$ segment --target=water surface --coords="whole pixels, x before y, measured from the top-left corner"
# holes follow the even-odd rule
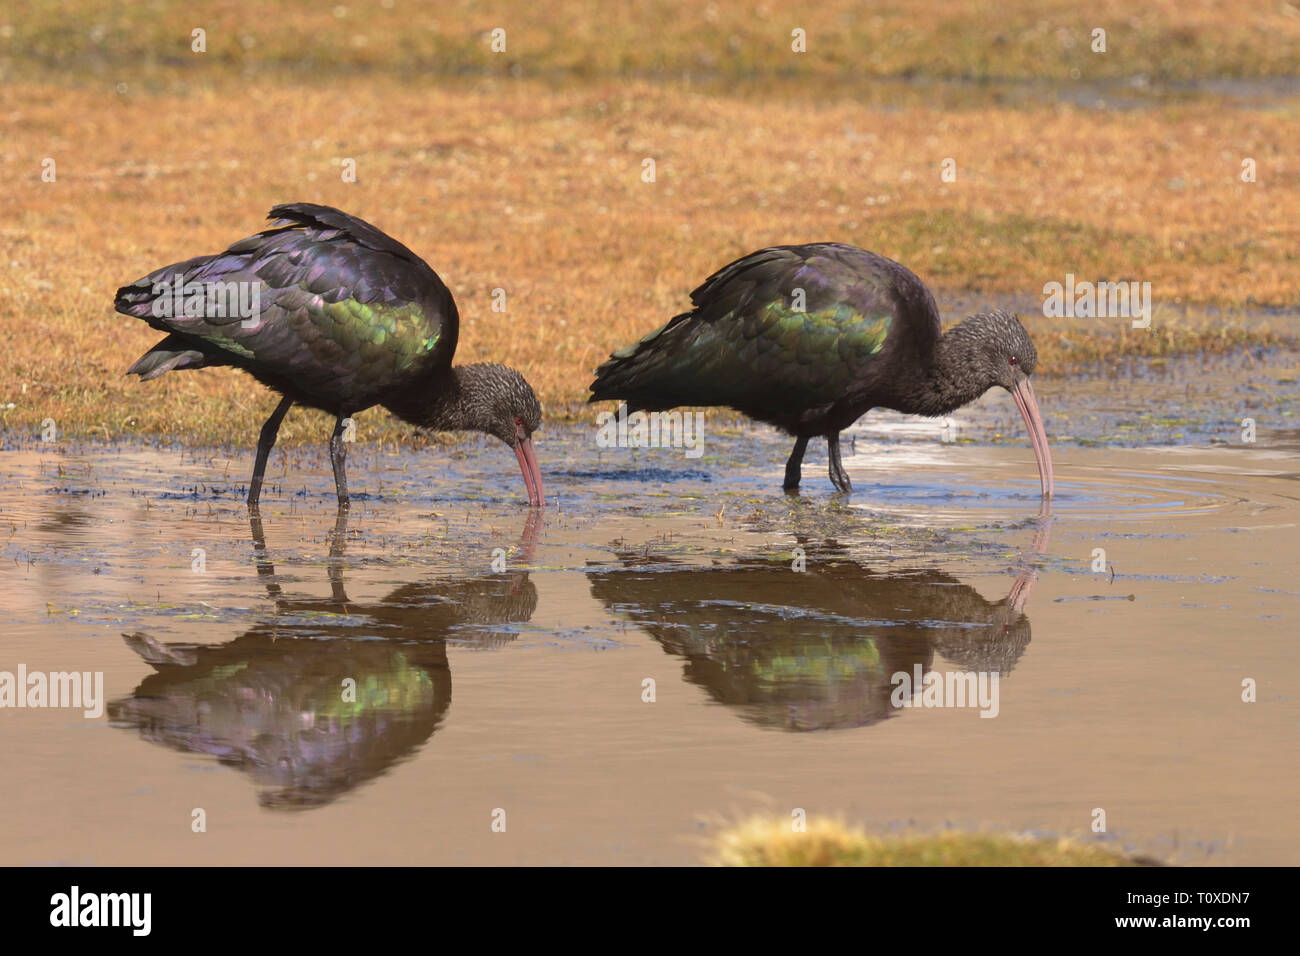
[[[0,456],[1,669],[103,671],[108,704],[98,720],[72,710],[0,709],[2,863],[696,863],[720,823],[755,810],[839,815],[875,830],[951,825],[1085,835],[1099,807],[1113,843],[1187,863],[1294,863],[1300,855],[1294,798],[1298,499],[1296,434],[1262,412],[1258,442],[1233,441],[1241,379],[1201,403],[1208,442],[1101,442],[1106,425],[1056,447],[1059,496],[1050,515],[1040,514],[1033,460],[1004,395],[961,415],[957,442],[904,418],[870,417],[855,433],[852,497],[831,494],[823,449],[810,449],[801,496],[777,490],[788,441],[764,429],[716,428],[698,460],[675,450],[596,449],[593,428],[544,429],[538,445],[553,505],[532,516],[510,452],[487,441],[415,454],[358,445],[348,458],[356,502],[347,521],[336,520],[328,461],[312,448],[273,455],[261,522],[250,522],[241,502],[252,457],[246,451],[121,445],[12,443]],[[999,672],[999,711],[893,706],[894,673]],[[1084,385],[1041,389],[1050,434],[1070,434],[1097,406]],[[1114,413],[1139,417],[1149,408],[1139,398]],[[1244,678],[1258,682],[1257,702],[1242,702]],[[194,809],[205,811],[207,832],[191,832]]]

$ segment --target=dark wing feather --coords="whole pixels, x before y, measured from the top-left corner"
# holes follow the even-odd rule
[[[117,291],[116,310],[142,319],[170,336],[135,364],[130,371],[151,377],[174,368],[227,363],[245,368],[267,383],[320,408],[355,410],[379,400],[385,392],[414,377],[450,366],[458,335],[458,316],[451,294],[433,270],[415,254],[368,223],[330,207],[302,203],[276,206],[269,215],[277,223],[220,253],[166,266]],[[259,309],[249,321],[235,309],[223,316],[211,307],[179,315],[168,292],[178,274],[185,286],[242,283],[248,305],[255,291]]]
[[[937,340],[941,328],[933,299],[918,278],[896,262],[851,246],[822,243],[762,249],[716,271],[691,296],[695,309],[679,316],[633,345],[614,353],[598,370],[590,400],[623,399],[633,408],[660,409],[684,405],[734,407],[762,420],[788,425],[801,412],[834,404],[881,369],[901,341],[922,347]]]

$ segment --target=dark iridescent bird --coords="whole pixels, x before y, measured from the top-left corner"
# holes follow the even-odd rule
[[[285,414],[295,402],[336,416],[330,450],[340,508],[347,508],[345,420],[369,407],[382,405],[411,425],[438,431],[472,430],[496,436],[515,451],[532,506],[544,505],[542,481],[531,437],[540,424],[542,411],[531,387],[517,371],[497,364],[451,365],[458,339],[458,312],[450,290],[420,257],[370,224],[332,207],[298,202],[271,209],[272,226],[219,252],[163,267],[117,291],[116,310],[139,318],[168,335],[126,370],[146,381],[170,371],[224,365],[239,367],[284,396],[261,430],[248,497],[249,507],[257,509],[267,459]]]
[[[800,483],[802,459],[809,439],[820,435],[828,440],[830,481],[843,493],[852,488],[840,460],[839,433],[874,407],[927,416],[944,416],[999,385],[1010,391],[1025,421],[1038,463],[1043,497],[1053,495],[1053,469],[1041,416],[1030,381],[1038,356],[1027,333],[1016,317],[1000,311],[972,315],[943,333],[935,300],[920,279],[904,266],[885,257],[845,244],[820,243],[763,248],[718,270],[690,295],[695,307],[634,344],[615,352],[597,370],[588,401],[623,400],[630,410],[658,411],[680,406],[728,406],[797,437],[785,471],[784,489],[793,491]]]

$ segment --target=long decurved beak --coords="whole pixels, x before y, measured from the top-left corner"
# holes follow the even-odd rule
[[[1050,499],[1054,493],[1054,473],[1046,434],[1040,410],[1028,376],[1019,375],[1015,385],[1011,390],[1012,396],[1025,422],[1035,454],[1039,471],[1043,498]]]
[[[519,432],[514,448],[528,492],[531,507],[538,508],[543,507],[545,503],[542,478],[539,465],[535,454],[531,437],[525,437]]]

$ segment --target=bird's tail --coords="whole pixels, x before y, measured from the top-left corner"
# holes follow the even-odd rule
[[[157,344],[133,363],[125,372],[129,374],[139,375],[142,381],[149,381],[175,369],[182,368],[199,368],[205,364],[205,354],[193,347],[193,342],[180,335],[172,334]]]
[[[217,256],[207,255],[163,267],[118,289],[114,301],[115,311],[143,319],[153,326],[165,331],[168,327],[161,322],[161,314],[170,314],[165,310],[155,309],[155,302],[162,297],[171,295],[178,281],[182,286],[192,281],[202,268]]]
[[[676,351],[663,337],[673,335],[672,330],[685,318],[690,317],[688,313],[672,320],[662,327],[648,334],[637,342],[616,351],[595,370],[596,379],[591,383],[588,403],[610,400],[621,400],[626,402],[630,411],[672,408],[683,403],[680,398],[668,399],[672,392],[673,358]]]
[[[183,308],[179,312],[177,302],[165,300],[174,294],[178,284],[182,290],[199,276],[207,266],[220,257],[207,255],[166,266],[118,289],[114,301],[115,311],[142,319],[152,327],[170,334],[138,359],[126,370],[126,374],[139,375],[142,381],[149,381],[175,369],[203,367],[208,362],[205,353],[197,348],[193,338],[180,334],[172,319],[184,315]]]

